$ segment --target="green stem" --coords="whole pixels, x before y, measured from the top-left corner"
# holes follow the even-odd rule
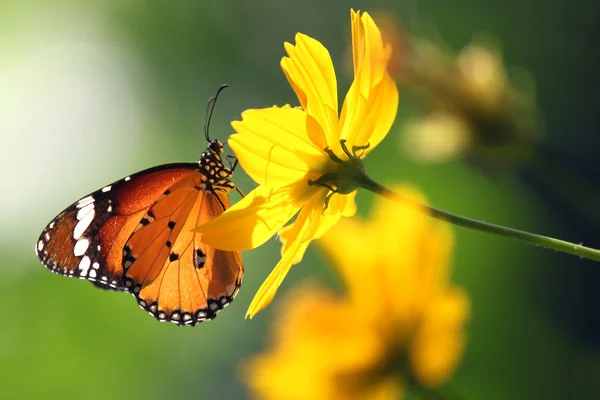
[[[600,250],[595,249],[549,237],[492,224],[454,214],[419,203],[389,189],[374,181],[361,171],[354,176],[354,181],[357,186],[371,191],[389,199],[411,205],[427,213],[434,218],[456,225],[488,233],[506,237],[554,250],[597,261],[600,261]]]

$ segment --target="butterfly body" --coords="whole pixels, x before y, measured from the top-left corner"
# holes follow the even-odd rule
[[[55,273],[87,280],[102,288],[133,293],[142,308],[161,321],[170,321],[179,325],[191,325],[214,318],[219,311],[233,300],[241,284],[243,273],[243,263],[239,252],[222,251],[205,245],[192,229],[222,213],[229,205],[228,192],[236,187],[231,181],[232,170],[224,165],[221,158],[223,147],[219,141],[213,139],[197,163],[179,163],[162,165],[142,171],[115,182],[82,198],[63,211],[45,228],[36,244],[36,254],[44,265]]]

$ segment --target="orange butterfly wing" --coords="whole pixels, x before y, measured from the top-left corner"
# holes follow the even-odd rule
[[[155,167],[135,174],[113,183],[79,200],[66,209],[50,222],[40,236],[35,248],[36,254],[44,265],[53,272],[71,277],[89,280],[101,288],[117,290],[126,290],[123,279],[122,260],[123,247],[142,217],[161,194],[175,182],[198,169],[198,163],[179,163]]]
[[[230,207],[226,192],[218,190],[212,192],[203,190],[203,174],[195,172],[185,176],[170,187],[150,208],[143,217],[124,247],[123,254],[123,266],[125,273],[125,284],[137,299],[140,306],[161,321],[169,321],[182,325],[194,325],[201,321],[213,319],[217,313],[232,301],[240,287],[243,275],[243,265],[240,252],[221,251],[202,243],[198,234],[190,230],[222,213],[224,208]]]
[[[198,163],[182,163],[159,166],[132,175],[105,187],[81,199],[62,212],[44,229],[35,247],[36,254],[46,267],[56,273],[87,280],[104,289],[127,290],[136,297],[140,306],[162,322],[167,320],[182,325],[191,325],[214,318],[219,311],[233,300],[241,284],[243,273],[243,265],[240,252],[221,251],[201,243],[198,235],[190,230],[222,213],[229,205],[227,193],[237,187],[231,182],[232,166],[226,167],[221,159],[223,144],[217,140],[211,140]]]

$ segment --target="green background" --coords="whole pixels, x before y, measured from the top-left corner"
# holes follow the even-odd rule
[[[246,276],[237,300],[214,321],[190,329],[159,323],[138,309],[132,296],[95,290],[89,283],[53,275],[39,264],[32,249],[41,230],[59,211],[85,194],[136,171],[162,163],[197,160],[205,146],[202,131],[206,101],[223,82],[230,85],[217,106],[211,128],[212,135],[225,141],[242,110],[297,102],[279,67],[284,41],[292,41],[297,31],[319,39],[330,51],[338,70],[341,97],[351,80],[342,67],[350,39],[349,7],[367,11],[386,10],[397,15],[413,32],[435,33],[456,50],[467,44],[475,33],[488,33],[500,41],[507,64],[526,68],[534,77],[547,132],[546,148],[596,188],[598,180],[598,90],[600,86],[597,35],[600,5],[589,1],[369,1],[214,1],[13,1],[0,3],[0,131],[2,142],[0,201],[0,398],[214,398],[235,399],[249,397],[239,375],[241,361],[268,346],[267,328],[286,289],[307,278],[337,285],[319,253],[311,249],[301,264],[293,268],[272,305],[251,321],[243,317],[254,294],[279,257],[279,244],[273,239],[261,248],[244,253]],[[457,228],[453,279],[469,293],[473,306],[466,357],[449,385],[465,399],[600,398],[600,319],[598,315],[600,273],[596,263]],[[440,165],[417,165],[401,155],[397,142],[405,122],[416,112],[413,100],[401,91],[401,108],[393,131],[365,162],[371,176],[382,183],[408,182],[422,189],[436,207],[471,217],[600,247],[600,228],[548,188],[544,180],[523,170],[489,175],[461,161]],[[357,197],[360,214],[366,214],[373,197],[361,191]],[[234,180],[247,193],[254,185],[240,168]]]

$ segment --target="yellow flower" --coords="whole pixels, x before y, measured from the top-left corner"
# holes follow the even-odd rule
[[[344,176],[348,168],[362,168],[361,161],[387,134],[395,118],[398,100],[397,87],[385,69],[391,52],[383,43],[378,29],[369,15],[351,11],[353,46],[354,80],[347,94],[339,116],[336,77],[330,56],[326,48],[318,41],[300,33],[296,34],[296,45],[284,43],[288,56],[282,58],[281,67],[299,99],[301,109],[288,106],[246,110],[242,115],[242,120],[231,123],[236,132],[228,141],[243,169],[260,185],[225,213],[197,229],[203,236],[203,241],[219,249],[232,250],[244,250],[258,247],[279,231],[283,242],[282,258],[259,290],[247,311],[250,318],[269,304],[292,265],[299,262],[312,239],[320,237],[343,216],[352,216],[355,212],[354,196],[355,189]],[[283,228],[297,214],[295,222]]]
[[[353,219],[343,219],[318,242],[333,262],[347,289],[344,296],[306,285],[293,291],[281,305],[281,313],[273,328],[272,347],[269,351],[254,357],[244,367],[244,378],[254,394],[263,399],[399,399],[414,381],[423,388],[433,388],[449,378],[461,359],[465,341],[464,326],[470,311],[470,303],[465,293],[449,283],[449,261],[453,240],[448,226],[432,219],[410,206],[379,200],[369,223]],[[420,193],[404,188],[407,197],[422,200]]]
[[[409,38],[410,51],[394,55],[401,59],[405,68],[404,73],[399,79],[420,98],[429,110],[427,114],[409,124],[405,129],[406,133],[400,140],[407,154],[419,161],[432,162],[446,161],[461,155],[466,155],[483,167],[492,170],[528,162],[536,145],[542,138],[541,121],[534,97],[534,87],[532,79],[523,71],[508,71],[505,66],[500,51],[487,40],[476,38],[457,55],[445,49],[441,44],[423,39]]]

